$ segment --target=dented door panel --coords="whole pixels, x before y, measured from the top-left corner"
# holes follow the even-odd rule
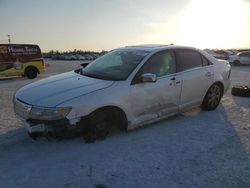
[[[150,122],[153,120],[157,120],[163,117],[168,115],[177,113],[179,108],[179,103],[181,88],[181,75],[170,75],[158,79],[155,83],[142,83],[134,85],[131,85],[130,91],[131,109],[133,116],[134,114],[133,121],[133,126],[135,126],[144,123]],[[175,80],[172,79],[175,78]]]

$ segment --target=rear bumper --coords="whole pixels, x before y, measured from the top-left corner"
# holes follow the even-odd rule
[[[226,93],[229,88],[231,84],[231,79],[228,79],[228,80],[224,82],[224,93]]]
[[[46,70],[46,68],[44,67],[39,69],[38,68],[39,74],[41,73],[44,73]]]

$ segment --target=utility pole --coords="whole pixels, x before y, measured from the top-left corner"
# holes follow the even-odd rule
[[[11,43],[11,39],[9,33],[8,36],[7,34],[8,38],[9,46]]]
[[[8,34],[7,37],[8,37],[9,47],[9,51],[10,55],[12,55],[11,42],[10,34]]]

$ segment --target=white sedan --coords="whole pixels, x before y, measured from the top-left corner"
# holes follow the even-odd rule
[[[56,135],[73,130],[97,132],[101,130],[107,131],[111,126],[115,126],[122,130],[130,130],[140,126],[152,123],[171,116],[196,106],[200,106],[205,110],[213,110],[218,106],[223,95],[230,85],[230,75],[231,69],[229,63],[223,60],[218,60],[205,52],[195,48],[170,45],[144,45],[142,46],[133,46],[116,49],[97,59],[84,68],[54,76],[33,83],[23,87],[16,92],[13,99],[15,112],[22,119],[30,135],[35,136],[39,134],[46,135]]]
[[[250,51],[245,51],[243,52],[239,52],[238,54],[234,55],[230,55],[228,60],[229,62],[234,64],[235,65],[250,65]]]

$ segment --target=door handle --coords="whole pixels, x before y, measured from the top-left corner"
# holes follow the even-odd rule
[[[169,80],[174,81],[169,84],[170,86],[174,85],[175,87],[176,84],[180,84],[181,82],[179,79],[177,82],[176,77],[173,77]]]
[[[210,77],[212,76],[212,73],[211,72],[207,72],[205,75],[205,76]]]
[[[177,78],[173,77],[169,80],[175,81],[176,79]]]

